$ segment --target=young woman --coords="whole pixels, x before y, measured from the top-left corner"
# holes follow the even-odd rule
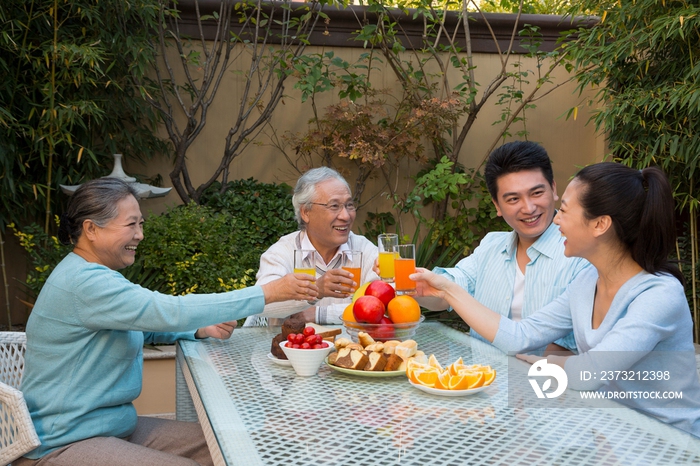
[[[700,437],[700,386],[694,355],[691,317],[684,292],[682,274],[667,260],[675,241],[674,207],[670,186],[663,172],[656,168],[636,170],[614,163],[600,163],[583,168],[571,182],[562,197],[561,207],[554,219],[565,238],[565,255],[585,258],[594,266],[580,273],[560,297],[528,318],[516,323],[484,307],[458,285],[423,269],[411,277],[417,281],[418,295],[442,298],[475,330],[504,352],[519,353],[537,348],[562,336],[573,330],[579,355],[574,356],[550,356],[547,361],[562,366],[569,376],[569,388],[629,393],[644,388],[672,387],[674,391],[682,392],[682,399],[665,399],[629,398],[624,403]],[[602,376],[581,381],[581,370],[599,374],[611,371],[625,371],[625,380]],[[638,380],[637,373],[662,370],[665,379],[657,384]],[[539,357],[519,356],[533,364]]]

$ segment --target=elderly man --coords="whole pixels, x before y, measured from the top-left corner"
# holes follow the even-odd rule
[[[297,301],[288,301],[265,306],[263,313],[248,317],[244,326],[267,325],[267,318],[283,318],[303,311],[306,320],[323,324],[330,323],[339,323],[343,309],[349,304],[352,292],[363,283],[380,278],[371,269],[378,254],[377,247],[364,237],[350,232],[356,216],[356,209],[348,182],[336,171],[326,166],[310,170],[300,177],[294,190],[293,205],[300,230],[284,236],[267,250],[261,257],[259,270],[257,274],[257,285],[262,285],[294,271],[294,249],[315,250],[317,285],[319,290],[318,301],[311,302]],[[361,283],[354,283],[352,273],[342,269],[342,253],[347,250],[362,251],[363,255],[362,264]]]

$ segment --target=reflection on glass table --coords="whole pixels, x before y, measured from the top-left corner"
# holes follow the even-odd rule
[[[522,465],[545,464],[587,465],[622,464],[681,464],[700,463],[700,440],[652,418],[627,408],[605,409],[529,408],[509,405],[508,390],[509,364],[526,365],[490,346],[438,323],[428,322],[421,325],[415,336],[419,349],[445,363],[463,358],[465,364],[491,365],[499,373],[492,386],[471,396],[447,397],[428,394],[413,387],[406,377],[371,378],[345,374],[323,365],[315,377],[297,377],[291,367],[280,366],[269,360],[270,344],[279,327],[248,327],[236,330],[230,340],[183,341],[179,343],[178,419],[199,420],[203,426],[216,464],[241,465],[280,465],[312,463],[318,465],[429,465],[494,464]]]

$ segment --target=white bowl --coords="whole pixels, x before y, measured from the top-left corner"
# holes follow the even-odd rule
[[[330,341],[328,348],[316,349],[297,349],[286,346],[289,341],[281,341],[280,346],[294,369],[297,375],[302,376],[312,376],[316,374],[327,355],[336,348]]]

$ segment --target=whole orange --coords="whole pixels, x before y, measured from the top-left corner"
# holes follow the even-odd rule
[[[356,322],[356,320],[353,313],[353,303],[350,303],[344,310],[342,315],[342,319],[346,321],[352,322]]]
[[[407,323],[419,321],[421,314],[420,307],[417,301],[412,297],[408,295],[402,295],[396,297],[389,302],[387,309],[389,317],[393,323]]]

